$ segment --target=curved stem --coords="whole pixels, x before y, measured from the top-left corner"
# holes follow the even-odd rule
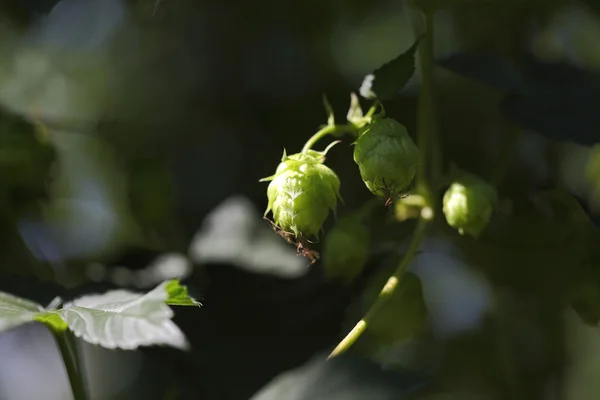
[[[425,218],[421,217],[418,222],[411,242],[407,251],[393,274],[388,280],[382,289],[377,299],[362,320],[360,320],[350,332],[336,347],[331,353],[328,358],[334,357],[343,353],[350,348],[367,328],[370,322],[391,296],[399,284],[401,279],[419,248],[422,241],[425,235],[429,220]]]
[[[356,135],[358,129],[353,125],[349,124],[347,125],[328,125],[323,128],[317,132],[311,137],[307,141],[302,149],[302,153],[306,153],[321,139],[328,135],[336,134],[334,135],[352,134]]]
[[[61,333],[53,331],[53,334],[59,348],[68,376],[74,398],[74,400],[87,400],[84,384],[82,376],[82,371],[78,367],[76,349],[69,345],[69,340],[67,336],[70,332],[63,332]]]

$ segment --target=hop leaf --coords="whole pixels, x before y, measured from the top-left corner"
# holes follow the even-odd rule
[[[309,150],[305,153],[299,153],[288,156],[284,153],[281,162],[277,168],[275,175],[260,180],[264,181],[271,181],[267,189],[268,205],[265,216],[271,211],[273,215],[275,224],[285,231],[293,233],[297,237],[316,237],[330,212],[337,209],[337,201],[342,199],[339,194],[340,182],[338,177],[333,170],[323,164],[327,150],[331,147],[322,152]]]
[[[389,61],[365,77],[359,90],[361,96],[367,99],[377,99],[380,101],[385,101],[390,100],[397,96],[412,77],[415,71],[415,54],[419,43],[422,37],[418,37],[410,48],[393,59]]]
[[[354,153],[354,160],[358,165],[362,179],[369,190],[377,196],[390,198],[406,190],[411,184],[416,174],[419,158],[419,151],[404,125],[390,118],[380,118],[376,117],[370,124],[366,125],[355,144]]]
[[[424,300],[421,281],[414,273],[406,272],[402,278],[398,286],[386,303],[378,311],[368,327],[369,337],[375,340],[381,345],[391,345],[398,342],[421,335],[427,328],[427,308]],[[377,299],[381,289],[389,277],[389,272],[385,268],[373,278],[362,297],[365,309],[369,309]]]
[[[492,212],[497,202],[497,193],[495,188],[479,178],[470,174],[464,174],[448,188],[443,197],[443,212],[449,225],[458,230],[461,235],[469,235],[475,237],[479,237],[489,222]]]
[[[332,278],[341,278],[347,282],[352,281],[363,269],[367,261],[370,242],[370,233],[368,229],[364,224],[359,216],[352,215],[342,219],[330,230],[325,238],[322,260],[326,276]]]
[[[38,304],[0,291],[0,332],[15,328],[26,323],[34,321],[43,323],[53,330],[59,333],[69,329],[77,336],[92,344],[98,344],[106,348],[135,349],[140,346],[165,345],[185,349],[188,345],[186,338],[172,320],[174,313],[168,305],[197,306],[201,304],[189,296],[186,287],[180,285],[178,280],[170,280],[162,283],[150,292],[143,294],[122,290],[114,290],[103,294],[83,296],[59,309],[49,306],[45,308]]]

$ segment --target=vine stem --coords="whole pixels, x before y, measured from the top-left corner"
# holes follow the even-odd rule
[[[86,392],[82,375],[82,371],[78,369],[77,355],[76,350],[74,347],[75,343],[69,343],[68,332],[52,332],[59,348],[68,376],[73,395],[75,400],[87,400]]]
[[[357,128],[351,124],[346,125],[328,125],[323,128],[317,132],[311,137],[307,141],[302,149],[302,153],[306,153],[321,139],[328,135],[337,134],[341,135],[344,134],[350,134],[357,135]]]
[[[430,191],[431,172],[429,168],[429,160],[432,153],[432,138],[435,125],[433,106],[433,38],[434,34],[433,13],[425,13],[425,35],[422,43],[419,47],[420,56],[421,84],[418,107],[418,121],[417,146],[420,151],[420,155],[419,170],[417,178],[417,189],[425,198],[427,202],[431,204],[433,200]]]
[[[429,221],[426,217],[421,217],[418,221],[412,240],[407,251],[393,274],[388,280],[380,292],[376,301],[363,318],[355,326],[350,332],[336,347],[329,355],[327,359],[340,355],[349,349],[357,340],[367,328],[370,322],[377,313],[386,303],[398,286],[404,274],[413,258],[416,254],[425,235]]]
[[[409,247],[393,274],[382,288],[376,301],[365,315],[336,347],[329,355],[328,359],[340,355],[350,348],[366,330],[371,320],[386,303],[396,290],[410,263],[416,254],[427,231],[427,227],[434,217],[433,197],[431,192],[429,164],[432,153],[432,137],[435,126],[433,103],[433,13],[425,13],[426,34],[420,48],[421,62],[420,66],[422,78],[419,100],[418,119],[417,144],[420,151],[419,168],[417,179],[417,191],[423,196],[424,204]]]

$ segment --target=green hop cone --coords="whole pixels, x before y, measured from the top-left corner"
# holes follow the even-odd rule
[[[479,237],[487,225],[489,221],[494,208],[498,200],[498,196],[495,188],[486,182],[475,176],[470,174],[464,174],[449,187],[445,193],[443,199],[443,212],[448,224],[452,227],[458,230],[461,235],[469,235],[476,238]]]
[[[419,150],[408,133],[406,127],[393,119],[376,117],[372,122],[364,127],[355,144],[354,153],[354,160],[359,168],[361,176],[367,187],[374,195],[381,197],[393,197],[397,194],[405,191],[411,184],[416,174],[419,161]]]
[[[336,173],[324,164],[325,154],[331,148],[331,144],[324,152],[309,150],[305,153],[299,153],[287,156],[285,152],[275,174],[260,181],[271,181],[267,189],[268,205],[265,216],[271,211],[274,218],[274,223],[284,231],[293,233],[297,237],[317,237],[322,226],[331,211],[335,212],[338,199],[342,200],[339,194],[340,182]]]
[[[332,229],[328,232],[323,245],[323,256],[322,260],[325,274],[328,278],[339,278],[348,283],[358,276],[366,264],[369,252],[371,235],[369,230],[360,217],[361,216],[351,215],[339,220]]]

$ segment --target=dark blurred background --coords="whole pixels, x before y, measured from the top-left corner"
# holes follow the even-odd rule
[[[257,180],[273,173],[284,151],[295,152],[328,120],[321,97],[326,94],[340,122],[344,122],[352,91],[356,93],[365,75],[410,47],[422,28],[415,24],[415,12],[404,1],[312,0],[269,1],[117,0],[5,0],[0,7],[0,102],[4,115],[0,121],[0,141],[14,133],[13,118],[40,121],[49,133],[51,151],[42,150],[26,163],[32,170],[6,169],[15,190],[3,195],[0,289],[47,304],[56,294],[68,298],[117,286],[145,290],[168,278],[180,276],[204,305],[200,310],[177,310],[176,321],[193,344],[191,354],[156,347],[133,352],[107,350],[81,343],[92,399],[248,399],[280,374],[299,367],[331,349],[347,330],[347,307],[361,290],[361,282],[351,286],[325,279],[319,263],[310,268],[262,221],[267,185]],[[577,197],[593,219],[600,206],[600,153],[597,148],[600,91],[591,90],[600,69],[600,8],[591,0],[512,0],[464,3],[436,14],[435,59],[448,61],[435,70],[444,159],[489,178],[510,131],[517,134],[502,193],[527,196],[538,188],[560,185]],[[422,281],[430,279],[428,306],[445,336],[477,328],[498,293],[468,266],[473,257],[462,258],[434,242],[430,255],[414,267]],[[0,335],[0,400],[71,399],[66,377],[50,335],[39,325],[29,325]],[[600,369],[598,332],[566,311],[565,333],[557,339],[567,349],[551,361],[532,350],[525,369],[537,386],[520,398],[595,400],[600,394],[596,375]],[[350,382],[369,381],[371,398],[404,398],[424,380],[406,373],[384,377],[377,366],[406,355],[390,348],[372,352],[356,369],[352,361],[336,373],[340,388],[303,398],[291,383],[271,399],[362,399],[360,389],[335,392]],[[345,211],[356,208],[370,198],[352,160],[349,139],[330,151],[327,162],[341,177]],[[414,132],[419,76],[418,71],[398,98],[386,103],[386,111]],[[381,230],[369,266],[376,269],[405,232]],[[482,384],[479,393],[451,393],[447,399],[515,398]],[[539,344],[538,325],[517,328],[527,347]],[[6,153],[38,145],[5,139]],[[317,378],[291,381],[314,389]],[[553,386],[557,368],[561,371],[560,390]],[[465,390],[473,382],[465,377],[459,386]],[[39,187],[36,174],[44,175],[44,188]],[[445,273],[427,269],[438,265]]]

